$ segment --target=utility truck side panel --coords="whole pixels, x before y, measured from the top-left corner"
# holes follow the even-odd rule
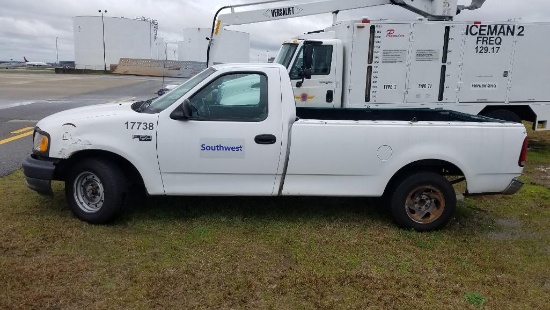
[[[550,59],[547,54],[550,49],[550,43],[548,39],[550,36],[550,25],[543,23],[537,23],[533,24],[519,24],[523,32],[523,36],[516,36],[514,59],[510,81],[510,90],[508,98],[511,103],[522,101],[537,102],[550,102],[550,91],[548,85],[550,70]]]
[[[289,72],[298,72],[303,64],[295,60],[302,56],[297,54],[309,40],[317,41],[315,49],[320,49],[319,44],[332,45],[341,40],[343,47],[342,105],[333,107],[410,108],[427,107],[449,109],[457,111],[494,117],[504,115],[496,111],[508,111],[505,120],[514,121],[525,120],[533,122],[536,129],[549,129],[550,111],[550,89],[545,84],[550,67],[546,54],[550,44],[545,39],[550,32],[550,23],[487,22],[417,21],[412,22],[363,20],[341,22],[325,29],[323,33],[305,34],[284,44],[297,44],[296,55],[288,65]],[[299,83],[292,83],[296,93],[309,100],[297,101],[297,107],[316,107],[331,106],[332,102],[327,102],[323,92],[335,92],[329,85],[339,85],[335,81],[327,81],[325,85],[319,85],[314,79]],[[311,96],[307,90],[315,86],[315,94]],[[292,81],[299,81],[301,77],[291,74]],[[342,63],[332,61],[335,68]]]

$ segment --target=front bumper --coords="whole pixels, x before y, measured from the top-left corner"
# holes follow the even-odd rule
[[[54,177],[55,173],[55,165],[58,161],[46,158],[40,158],[32,154],[27,156],[24,160],[22,165],[24,174],[26,179],[26,183],[29,188],[41,194],[46,195],[52,195],[53,193],[51,186],[51,181]]]

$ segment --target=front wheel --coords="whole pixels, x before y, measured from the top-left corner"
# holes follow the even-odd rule
[[[127,182],[122,172],[117,166],[110,162],[98,159],[90,159],[84,160],[73,167],[66,180],[65,185],[65,194],[70,207],[75,216],[82,220],[92,224],[105,224],[113,221],[124,211],[125,197],[127,193]]]
[[[400,227],[413,229],[417,231],[428,231],[438,229],[444,226],[451,218],[456,207],[456,195],[453,187],[444,177],[436,173],[426,172],[411,175],[407,177],[400,183],[396,187],[391,197],[391,208],[394,219]]]

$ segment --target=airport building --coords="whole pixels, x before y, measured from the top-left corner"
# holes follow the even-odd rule
[[[93,16],[79,16],[73,18],[74,33],[75,69],[102,70],[106,69],[119,74],[130,74],[159,76],[190,77],[206,68],[208,41],[212,31],[208,28],[189,28],[183,30],[183,40],[175,44],[166,43],[157,36],[158,30],[158,22],[147,18],[130,19],[126,18]],[[249,62],[250,44],[250,35],[246,33],[226,30],[223,36],[217,38],[214,43],[223,46],[220,53],[211,55],[215,63],[225,63],[236,62],[245,63]]]
[[[250,34],[242,32],[232,31],[225,30],[223,36],[214,43],[223,46],[223,52],[218,55],[212,55],[215,63],[248,63],[250,59]],[[206,64],[207,49],[209,41],[207,40],[211,35],[211,28],[189,28],[183,30],[183,41],[178,42],[178,60],[183,61],[197,62]]]
[[[165,44],[163,40],[157,36],[158,28],[158,23],[154,20],[143,18],[131,19],[119,17],[83,16],[73,17],[75,60],[75,65],[77,69],[103,70],[106,66],[108,71],[111,65],[118,65],[120,58],[153,59],[165,59]]]

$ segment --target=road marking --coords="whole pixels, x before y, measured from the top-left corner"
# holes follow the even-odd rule
[[[6,139],[2,140],[0,140],[0,145],[22,138],[33,134],[34,131],[29,131]]]
[[[5,109],[17,107],[22,106],[29,105],[34,103],[38,101],[25,101],[23,102],[19,102],[11,104],[0,106],[0,110]]]
[[[10,132],[13,134],[19,134],[27,131],[32,130],[35,128],[33,127],[26,127],[24,128]]]
[[[16,134],[15,136],[1,140],[0,141],[0,145],[19,139],[33,134],[34,132],[34,127],[25,127],[11,132],[12,134]]]
[[[8,120],[7,123],[36,123],[39,121],[37,120],[26,120],[14,119],[12,120]]]

